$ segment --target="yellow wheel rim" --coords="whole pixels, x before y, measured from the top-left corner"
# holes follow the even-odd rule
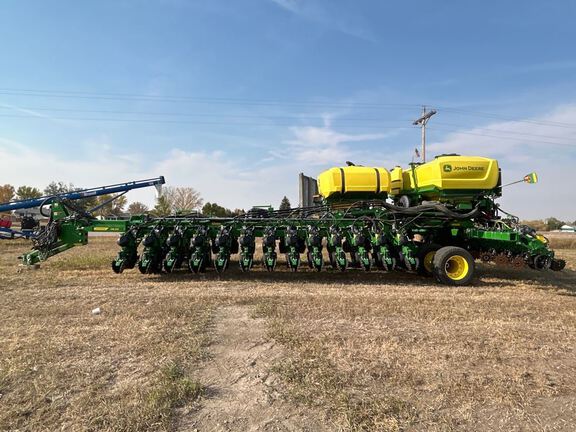
[[[424,267],[427,272],[432,273],[433,269],[433,261],[436,251],[431,251],[427,253],[426,253],[424,257],[423,263]]]
[[[446,273],[449,278],[456,281],[462,279],[466,277],[469,271],[469,266],[467,260],[463,257],[459,255],[455,255],[450,257],[446,263],[445,268]]]

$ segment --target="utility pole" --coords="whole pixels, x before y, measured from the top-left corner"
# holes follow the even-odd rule
[[[422,133],[422,142],[421,144],[422,148],[422,152],[421,156],[423,162],[426,162],[426,126],[430,118],[438,112],[436,110],[432,110],[427,112],[426,106],[422,106],[422,113],[421,117],[414,121],[412,125],[420,125]]]

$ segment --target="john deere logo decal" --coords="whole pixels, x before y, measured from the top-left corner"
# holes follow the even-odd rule
[[[458,165],[453,167],[453,166],[449,164],[445,164],[444,166],[443,164],[443,171],[447,173],[453,172],[470,171],[483,171],[486,169],[482,166],[472,166],[470,165],[466,166],[462,166]]]

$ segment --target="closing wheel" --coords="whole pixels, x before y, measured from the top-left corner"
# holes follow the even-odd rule
[[[117,260],[113,260],[115,261],[112,261],[112,266],[113,272],[119,274],[123,272],[125,268],[125,265],[123,259],[120,264],[119,264]]]
[[[434,274],[437,280],[441,283],[449,285],[465,285],[469,283],[473,276],[475,267],[472,255],[466,250],[459,247],[450,246],[440,248],[435,254],[433,260]]]
[[[566,263],[565,260],[557,259],[553,259],[551,263],[550,269],[554,271],[560,271],[565,268]]]
[[[175,262],[172,262],[172,264],[166,259],[164,259],[162,263],[162,267],[163,267],[166,273],[172,273],[173,270],[175,266]]]
[[[551,267],[552,262],[551,258],[544,255],[537,255],[532,258],[532,262],[529,264],[531,268],[539,270],[545,270]]]
[[[424,276],[432,276],[434,272],[434,266],[433,262],[435,254],[441,247],[440,245],[432,243],[429,243],[422,245],[418,253],[419,263],[418,270],[417,268],[418,273]]]
[[[329,259],[330,265],[332,269],[337,269],[336,253],[334,252],[329,252]]]
[[[310,269],[313,269],[314,267],[313,259],[312,257],[312,253],[309,251],[306,252],[307,260],[307,264]]]

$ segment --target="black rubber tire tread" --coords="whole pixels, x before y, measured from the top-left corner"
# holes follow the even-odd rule
[[[435,255],[433,260],[434,270],[434,275],[438,282],[446,285],[461,286],[469,284],[474,275],[475,267],[474,257],[468,251],[462,248],[454,246],[445,246],[438,250]],[[447,275],[445,270],[447,261],[454,256],[462,256],[467,261],[469,270],[467,275],[463,278],[459,280],[453,280]]]
[[[425,268],[424,261],[425,257],[429,252],[433,251],[437,251],[443,247],[439,244],[433,243],[428,243],[423,245],[418,252],[419,263],[417,271],[419,275],[426,276],[433,276],[435,271],[429,271]]]

